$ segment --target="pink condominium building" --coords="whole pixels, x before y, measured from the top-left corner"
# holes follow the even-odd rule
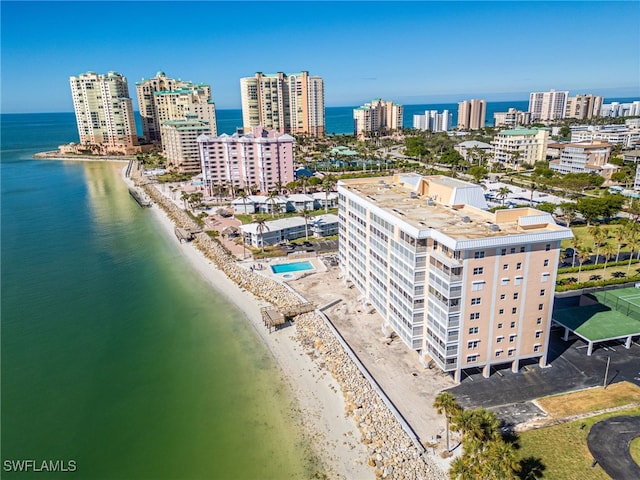
[[[491,366],[509,364],[515,372],[523,361],[538,361],[541,366],[545,366],[561,240],[572,238],[571,230],[556,224],[551,215],[531,208],[508,209],[488,212],[482,188],[477,185],[443,176],[422,176],[415,174],[400,174],[393,177],[341,180],[338,185],[339,201],[339,251],[344,277],[358,288],[366,302],[375,308],[383,320],[383,331],[395,333],[426,362],[432,361],[460,382],[464,369],[481,367],[485,376],[489,375]]]
[[[285,184],[294,180],[294,154],[293,150],[295,139],[290,135],[281,133],[275,130],[267,131],[260,127],[254,127],[251,133],[243,135],[236,133],[232,135],[224,134],[220,136],[200,135],[197,140],[200,159],[205,186],[211,191],[212,187],[218,185],[232,186],[242,188],[257,185],[260,192],[266,193],[278,183]]]

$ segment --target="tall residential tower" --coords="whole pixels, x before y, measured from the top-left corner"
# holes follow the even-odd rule
[[[353,110],[354,126],[354,132],[357,137],[363,137],[375,135],[384,135],[397,130],[401,130],[403,125],[403,106],[377,98],[368,103]]]
[[[486,108],[486,100],[473,99],[471,100],[467,100],[459,103],[458,114],[458,121],[457,128],[460,130],[477,130],[485,128]]]
[[[532,208],[504,209],[489,213],[481,186],[448,177],[401,174],[392,177],[341,180],[338,184],[339,202],[339,253],[344,282],[352,282],[367,303],[374,307],[381,318],[383,330],[389,334],[393,331],[426,362],[431,361],[460,381],[464,369],[481,367],[485,376],[489,376],[491,367],[508,363],[517,372],[522,362],[537,360],[543,367],[546,363],[557,267],[561,240],[572,238],[571,230],[556,224],[552,215]]]
[[[70,77],[70,83],[79,136],[81,144],[94,147],[101,153],[117,152],[124,153],[132,153],[138,144],[134,115],[126,78],[118,73],[112,71],[104,75],[90,72]]]
[[[211,97],[211,87],[207,84],[184,81],[167,77],[164,72],[158,72],[154,78],[144,79],[136,83],[137,94],[140,114],[142,119],[143,135],[146,141],[152,143],[162,143],[162,122],[181,120],[194,115],[199,119],[208,123],[210,131],[213,135],[217,135],[215,104]]]
[[[528,111],[531,115],[531,121],[541,120],[542,121],[555,120],[564,118],[567,106],[568,91],[555,91],[553,89],[547,92],[534,92],[530,93],[530,98]]]
[[[324,87],[322,78],[318,76],[310,76],[307,71],[294,74],[285,74],[281,72],[270,74],[256,73],[254,77],[245,77],[240,79],[242,104],[243,124],[245,130],[250,131],[253,127],[260,126],[268,130],[275,129],[281,132],[294,135],[305,134],[317,137],[324,137],[325,131]]]

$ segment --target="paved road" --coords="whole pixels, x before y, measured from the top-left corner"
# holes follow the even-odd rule
[[[615,480],[623,480],[640,479],[640,468],[634,461],[629,451],[630,443],[633,439],[640,436],[640,416],[621,416],[607,419],[594,424],[588,434],[587,441],[590,452],[607,474]]]

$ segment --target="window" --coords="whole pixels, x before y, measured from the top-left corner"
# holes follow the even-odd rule
[[[471,301],[471,305],[480,305],[481,303],[481,298],[479,297],[477,298],[472,298]]]
[[[509,283],[509,278],[502,278],[501,281],[501,286],[507,286]]]
[[[518,299],[519,295],[519,293],[517,292],[513,294],[513,299],[516,300]]]
[[[500,357],[502,355],[503,351],[504,350],[496,350],[495,353],[495,357]]]
[[[479,342],[479,340],[471,340],[473,341],[468,341],[467,346],[468,349],[474,349],[478,348]]]
[[[500,300],[504,300],[506,297],[506,295],[505,294],[501,294],[500,296]]]
[[[510,253],[512,254],[515,254],[516,250],[515,247],[513,247],[510,249]]]
[[[474,252],[474,258],[476,259],[480,259],[485,258],[485,252],[483,251],[476,251],[478,252]]]
[[[477,328],[479,327],[472,327],[470,328],[469,329],[469,333],[470,335],[474,334],[478,334],[479,329]]]
[[[551,244],[546,244],[545,249],[546,251],[550,251],[551,247]]]
[[[480,314],[479,312],[475,312],[470,314],[470,320],[478,320],[480,318]]]
[[[513,307],[512,310],[512,314],[516,314],[517,312],[517,307]]]
[[[516,334],[511,334],[509,337],[509,343],[514,343],[517,336]]]
[[[474,363],[478,361],[479,355],[477,354],[473,354],[475,355],[468,355],[466,358],[467,363]]]
[[[472,291],[478,291],[483,290],[485,282],[483,281],[479,282],[473,282],[472,285]]]
[[[499,314],[502,315],[504,314],[504,309],[500,308],[502,309],[499,309]]]
[[[515,353],[516,349],[509,349],[508,352],[508,356],[511,357],[515,355]]]
[[[515,320],[514,322],[513,320],[510,324],[511,329],[512,328],[515,328],[516,324]]]
[[[544,267],[547,267],[549,264],[549,259],[545,259],[544,262]]]
[[[543,332],[541,331],[543,330],[537,330],[535,333],[535,337],[536,339],[541,338]]]
[[[498,329],[502,329],[503,328],[503,324],[502,323],[498,323]]]
[[[545,289],[541,289],[540,292],[540,296],[544,296],[545,294]]]
[[[483,274],[484,269],[482,268],[484,267],[475,267],[473,270],[473,275],[479,275]]]
[[[544,309],[544,303],[543,305],[542,303],[538,305],[538,310],[540,311]]]
[[[545,283],[546,282],[549,280],[550,274],[548,273],[543,273],[541,276],[541,282]]]
[[[502,249],[501,250],[501,255],[505,255],[507,254],[507,250],[508,249],[504,248]]]
[[[518,262],[516,266],[516,270],[521,270],[522,268],[522,263],[520,262]]]
[[[524,253],[526,251],[526,247],[525,246],[521,246],[520,249],[520,253]]]
[[[541,348],[541,345],[539,344],[535,344],[534,347],[534,352],[539,352]]]
[[[499,336],[496,338],[496,342],[498,343],[502,343],[503,339],[504,341],[504,336]]]
[[[516,286],[521,285],[523,278],[524,277],[519,276],[517,277],[515,277],[515,279],[514,283]]]
[[[542,324],[542,317],[538,317],[536,321],[537,326],[538,325]]]
[[[502,268],[504,270],[508,270],[509,266],[508,264],[504,264]]]

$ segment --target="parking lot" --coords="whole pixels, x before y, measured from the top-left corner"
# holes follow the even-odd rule
[[[576,338],[566,342],[561,339],[562,329],[553,329],[550,339],[548,361],[550,367],[540,368],[536,364],[523,367],[518,373],[514,373],[507,367],[498,371],[492,371],[491,377],[485,380],[479,372],[465,377],[461,384],[449,390],[464,408],[482,407],[489,408],[505,405],[520,404],[521,408],[526,409],[522,404],[543,396],[578,390],[603,384],[607,361],[610,360],[607,384],[622,381],[628,381],[640,386],[640,345],[634,342],[628,351],[621,342],[611,342],[597,345],[590,357],[586,355],[586,342]]]

